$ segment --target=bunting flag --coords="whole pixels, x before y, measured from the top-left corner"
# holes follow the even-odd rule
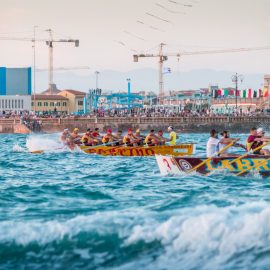
[[[228,97],[229,92],[228,89],[224,88],[223,89],[223,95],[226,97]]]
[[[248,98],[251,98],[252,96],[252,89],[248,89]]]
[[[263,97],[268,97],[269,95],[269,91],[267,90],[269,90],[267,86],[265,86],[263,90]]]
[[[248,97],[247,96],[246,94],[247,90],[245,89],[241,91],[242,93],[241,97],[244,98]]]

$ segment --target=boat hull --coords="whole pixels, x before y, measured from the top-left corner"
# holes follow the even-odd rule
[[[244,171],[243,175],[244,175],[253,170],[257,171],[263,176],[270,176],[270,160],[268,160],[270,156],[250,155],[231,164],[229,163],[235,159],[235,157],[219,157],[213,158],[200,167],[193,172],[196,172],[205,175],[218,170],[226,170],[234,174],[236,174]],[[206,158],[184,157],[172,157],[168,156],[156,155],[156,159],[161,173],[163,175],[174,174],[181,174],[186,173],[191,170],[202,162],[206,160]]]
[[[162,146],[141,146],[136,147],[122,146],[103,146],[105,145],[97,146],[79,146],[81,150],[88,154],[96,154],[104,156],[153,156],[157,154],[161,155],[182,156],[188,156],[194,154],[196,146],[195,144],[181,144],[176,146],[170,146],[166,145]]]

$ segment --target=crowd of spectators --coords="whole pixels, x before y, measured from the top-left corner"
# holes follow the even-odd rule
[[[42,123],[39,123],[37,119],[52,118],[82,118],[89,117],[87,118],[96,117],[100,118],[103,117],[208,117],[231,116],[247,116],[251,117],[257,115],[270,115],[270,110],[259,110],[255,112],[243,112],[240,110],[236,112],[222,114],[206,108],[202,110],[183,110],[176,112],[169,109],[145,108],[134,108],[136,109],[124,110],[94,110],[93,112],[86,114],[69,114],[57,112],[43,114],[31,112],[26,111],[17,113],[15,112],[0,112],[0,118],[15,119],[19,119],[25,124],[33,129],[39,129]]]

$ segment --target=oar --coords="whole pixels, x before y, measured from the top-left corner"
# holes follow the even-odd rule
[[[117,141],[109,142],[105,144],[100,144],[92,146],[90,146],[86,148],[82,149],[85,150],[92,149],[103,146],[109,146],[115,143],[120,142],[120,140]],[[121,146],[120,144],[119,146]]]
[[[194,167],[185,173],[189,173],[188,174],[196,170],[205,164],[209,161],[216,157],[217,156],[222,153],[233,145],[237,140],[234,140],[226,146],[216,153],[211,157],[210,157],[207,159],[203,161],[199,164]]]
[[[270,159],[269,157],[268,159],[264,159],[264,160],[255,165],[250,167],[249,169],[244,169],[246,170],[240,171],[240,172],[235,175],[238,176],[239,176],[246,172],[250,171],[250,170],[259,168],[259,167],[264,165],[267,164]]]
[[[245,157],[251,153],[248,152],[234,159],[227,164],[230,165],[233,163],[234,163],[239,160]],[[251,149],[254,151],[252,152],[256,152],[256,151],[261,149],[263,147],[269,144],[270,144],[270,142],[266,142],[268,143],[262,144],[263,145],[256,147],[255,149]]]

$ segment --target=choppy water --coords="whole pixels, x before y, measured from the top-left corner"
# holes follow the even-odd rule
[[[270,261],[270,182],[255,175],[244,178],[223,174],[212,175],[208,177],[196,176],[161,177],[154,158],[135,158],[91,156],[79,153],[52,151],[58,145],[51,140],[57,137],[50,135],[35,137],[26,137],[22,135],[0,135],[0,269],[7,269],[269,269]],[[184,134],[181,139],[188,141],[197,141],[202,143],[198,150],[202,153],[208,135],[200,135]],[[27,147],[48,149],[45,154],[35,155],[25,152],[27,139]]]

